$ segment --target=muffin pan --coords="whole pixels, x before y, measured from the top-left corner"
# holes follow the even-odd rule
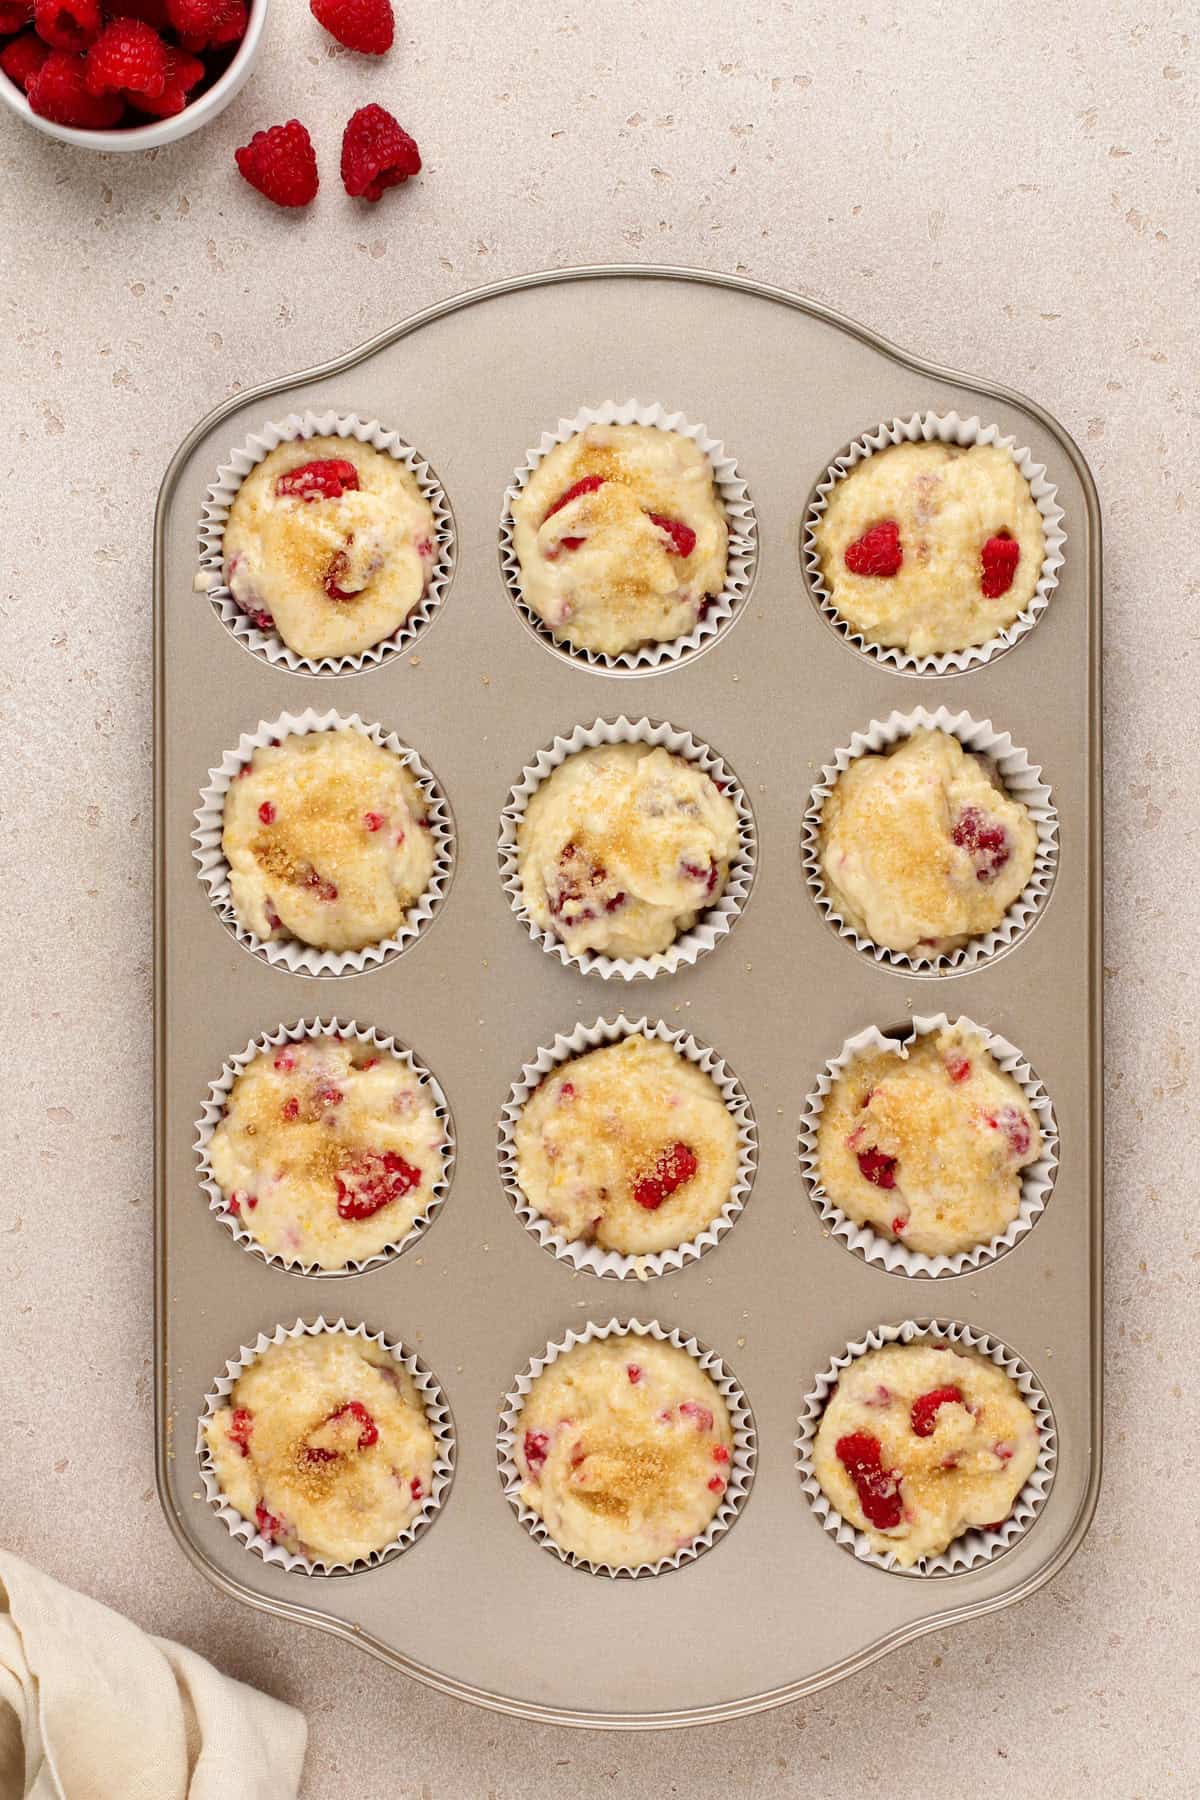
[[[532,276],[438,305],[336,363],[237,395],[190,432],[165,475],[156,522],[156,1298],[158,1482],[166,1514],[184,1550],[215,1583],[256,1606],[346,1636],[419,1680],[498,1709],[568,1724],[656,1727],[732,1717],[804,1695],[921,1633],[1016,1601],[1052,1577],[1079,1545],[1096,1504],[1100,1451],[1100,520],[1092,477],[1071,439],[1032,401],[918,361],[814,304],[731,277],[625,267]],[[456,1123],[456,1180],[419,1243],[337,1286],[344,1319],[402,1343],[436,1373],[455,1423],[455,1484],[420,1539],[398,1557],[348,1575],[311,1574],[254,1556],[207,1504],[195,1444],[206,1393],[240,1347],[323,1310],[329,1286],[265,1263],[222,1228],[198,1179],[193,1142],[212,1076],[252,1038],[333,1013],[412,1045],[438,1075]],[[529,446],[580,410],[629,400],[696,418],[735,452],[758,519],[758,568],[728,631],[679,662],[611,673],[542,644],[514,609],[501,570],[497,520]],[[272,719],[338,707],[414,746],[437,774],[455,824],[455,881],[406,954],[336,981],[269,964],[224,928],[199,877],[190,836],[201,794],[229,750]],[[1054,1199],[1032,1232],[987,1265],[919,1282],[848,1252],[812,1207],[796,1150],[805,1097],[849,1036],[939,1010],[968,1016],[1020,1046],[1047,1089],[1060,1133]],[[928,412],[994,424],[1046,468],[1065,516],[1064,561],[1047,610],[1007,655],[956,674],[919,676],[881,666],[829,631],[806,587],[802,527],[815,486],[850,442],[882,421]],[[311,411],[385,420],[438,469],[457,526],[455,582],[412,647],[356,674],[306,676],[249,653],[194,586],[206,492],[233,451],[270,421]],[[544,1253],[505,1194],[497,1145],[501,1113],[531,1048],[623,1011],[693,1035],[736,1069],[758,1126],[754,1201],[708,1254],[643,1282],[617,1284]],[[1060,833],[1055,883],[1029,929],[1000,956],[938,974],[880,964],[831,932],[805,882],[801,831],[812,788],[854,734],[925,703],[990,722],[1028,752],[1051,789]],[[503,1398],[544,1346],[619,1315],[696,1338],[738,1372],[757,1442],[756,1478],[730,1530],[683,1569],[634,1581],[591,1579],[541,1548],[514,1517],[496,1469]],[[497,865],[503,808],[542,746],[618,715],[668,725],[728,757],[754,812],[757,872],[742,909],[708,955],[635,984],[546,955],[514,914]],[[846,1343],[930,1317],[1007,1345],[1044,1392],[1055,1426],[1056,1469],[1043,1501],[995,1553],[942,1579],[906,1578],[846,1554],[821,1525],[795,1460],[808,1395]]]

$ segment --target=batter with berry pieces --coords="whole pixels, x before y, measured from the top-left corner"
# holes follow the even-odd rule
[[[229,867],[232,902],[239,924],[262,941],[290,938],[335,951],[361,948],[395,936],[412,904],[428,885],[436,856],[421,789],[400,756],[350,728],[313,732],[257,748],[225,795],[222,846]]]
[[[728,542],[727,522],[708,457],[693,440],[674,431],[644,425],[592,425],[550,450],[512,503],[513,539],[525,601],[557,638],[579,649],[613,656],[648,643],[666,642],[691,633],[725,583]]]
[[[524,902],[536,926],[558,938],[573,956],[589,950],[617,957],[644,957],[663,952],[721,897],[738,844],[738,817],[732,802],[701,767],[663,749],[635,742],[581,749],[559,765],[531,796],[518,830],[518,862]]]
[[[254,1057],[236,1077],[206,1154],[227,1209],[261,1248],[291,1264],[338,1269],[402,1241],[434,1200],[434,1187],[446,1173],[446,1133],[427,1084],[401,1058],[355,1038],[319,1037],[266,1049]]]
[[[849,1218],[926,1256],[951,1255],[992,1241],[1007,1229],[1020,1210],[1023,1170],[1039,1159],[1043,1143],[1035,1114],[1019,1084],[999,1068],[979,1033],[962,1020],[908,1043],[860,1052],[839,1072],[824,1103],[817,1131],[817,1178],[825,1196]]]
[[[436,1442],[417,1387],[408,1371],[380,1345],[336,1329],[272,1344],[239,1375],[224,1404],[204,1421],[203,1433],[223,1499],[271,1542],[312,1560],[351,1563],[384,1548],[411,1525],[432,1492]]]
[[[824,585],[838,614],[870,643],[901,648],[916,657],[958,651],[987,642],[1016,621],[1034,598],[1046,548],[1042,520],[1028,483],[1007,448],[922,442],[891,445],[857,463],[831,490],[825,509],[813,530]]]
[[[709,1226],[729,1199],[738,1168],[737,1127],[714,1080],[673,1045],[639,1034],[577,1056],[547,1075],[523,1107],[515,1132],[517,1181],[531,1206],[571,1240],[582,1240],[625,1255],[644,1255],[686,1244]]]
[[[1037,852],[1037,831],[1024,805],[1007,793],[986,758],[966,751],[955,735],[939,730],[919,729],[886,751],[857,757],[840,776],[824,804],[819,832],[820,862],[830,896],[848,926],[892,951],[941,956],[994,929],[1030,880]]]
[[[734,1435],[725,1401],[710,1377],[687,1352],[671,1344],[630,1334],[580,1344],[565,1352],[535,1378],[515,1426],[515,1459],[521,1478],[520,1500],[541,1518],[555,1545],[585,1561],[616,1568],[653,1564],[691,1545],[707,1528],[722,1505],[730,1474]]]
[[[282,443],[258,464],[241,484],[231,506],[223,540],[224,581],[238,606],[263,630],[273,630],[300,656],[316,659],[358,654],[396,633],[424,595],[434,566],[436,529],[433,512],[409,467],[395,458],[353,438],[317,437]]]
[[[890,1344],[857,1357],[840,1375],[817,1429],[812,1462],[817,1481],[839,1515],[867,1537],[873,1549],[907,1568],[942,1552],[965,1531],[1000,1527],[1038,1462],[1039,1436],[1037,1420],[1008,1373],[985,1356],[945,1343]]]

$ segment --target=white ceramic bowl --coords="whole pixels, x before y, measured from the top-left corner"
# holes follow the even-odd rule
[[[140,151],[173,142],[195,131],[221,113],[245,83],[260,48],[269,0],[249,0],[247,30],[230,62],[217,81],[174,116],[124,128],[92,130],[58,124],[34,113],[23,90],[0,72],[0,99],[8,108],[44,134],[82,148],[109,153]]]

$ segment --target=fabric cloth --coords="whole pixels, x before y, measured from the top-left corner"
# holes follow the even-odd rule
[[[0,1551],[0,1800],[296,1800],[306,1745],[305,1718],[292,1708],[220,1673],[200,1656],[175,1643],[147,1635],[123,1616],[55,1581],[16,1556]]]

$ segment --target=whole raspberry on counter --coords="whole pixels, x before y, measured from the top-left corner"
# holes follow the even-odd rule
[[[391,47],[394,36],[394,19],[391,0],[310,0],[310,9],[317,21],[343,46],[364,54],[382,55]]]
[[[421,170],[420,152],[415,142],[399,125],[395,118],[379,105],[373,103],[359,109],[351,118],[344,131],[341,159],[341,176],[347,194],[373,202],[379,200],[386,189],[403,182]]]
[[[159,97],[164,90],[167,70],[167,48],[153,28],[142,21],[127,18],[111,20],[88,50],[86,60],[86,82],[89,92],[95,95],[127,92],[132,96]]]
[[[255,133],[249,144],[236,150],[235,157],[240,172],[248,182],[273,203],[282,207],[294,208],[306,206],[315,198],[319,185],[317,161],[308,131],[299,121],[292,119],[285,124]]]
[[[86,49],[99,35],[102,23],[100,0],[35,0],[34,23],[38,35],[53,48],[65,51],[80,51]]]
[[[197,58],[168,44],[166,48],[166,69],[163,90],[158,96],[135,95],[131,98],[139,110],[154,117],[168,117],[180,113],[188,102],[190,90],[202,80],[206,73],[205,65]]]
[[[12,39],[0,52],[0,69],[22,90],[27,91],[31,80],[44,63],[50,53],[49,49],[33,32],[26,32],[20,36]]]
[[[116,95],[93,95],[86,87],[86,61],[85,56],[62,50],[52,50],[30,81],[27,93],[31,109],[38,115],[65,126],[98,129],[110,128],[117,123],[124,110],[124,101]]]

